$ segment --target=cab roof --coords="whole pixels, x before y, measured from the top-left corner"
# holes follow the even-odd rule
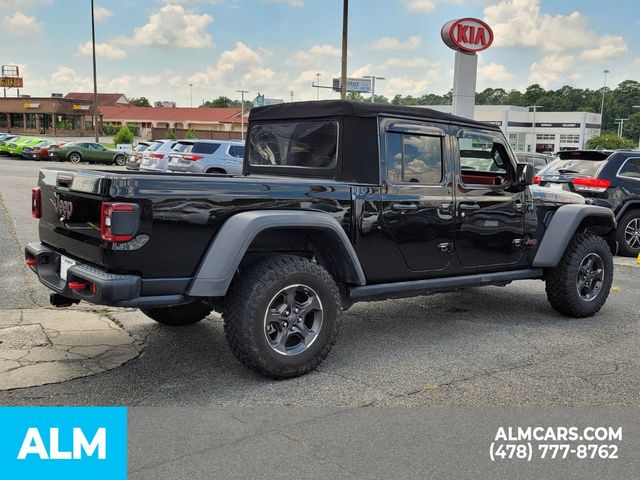
[[[318,101],[292,102],[252,108],[248,120],[253,121],[296,119],[345,116],[360,117],[395,116],[409,117],[442,122],[470,125],[489,130],[500,131],[499,126],[483,123],[424,107],[407,106],[387,104],[379,104],[349,101],[333,100]]]

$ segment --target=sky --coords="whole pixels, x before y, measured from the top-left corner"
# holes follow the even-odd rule
[[[222,95],[235,99],[240,97],[236,90],[249,90],[245,98],[252,99],[259,93],[274,98],[302,100],[315,99],[318,91],[311,86],[320,72],[320,84],[331,85],[331,79],[339,76],[341,59],[342,0],[95,0],[98,83],[99,92],[121,92],[130,97],[146,96],[150,101],[175,101],[180,106],[196,105]],[[376,92],[390,98],[397,94],[418,96],[427,93],[443,94],[452,88],[454,52],[441,41],[440,28],[449,20],[471,16],[485,20],[494,30],[494,44],[479,55],[478,90],[489,88],[522,89],[534,82],[550,89],[565,85],[595,89],[603,86],[603,69],[611,70],[606,83],[611,87],[626,79],[640,80],[640,28],[640,12],[637,0],[350,0],[348,76],[374,75],[386,78],[376,82]],[[1,64],[19,64],[25,85],[21,93],[39,96],[76,91],[92,91],[90,0],[0,0],[0,38],[3,46]],[[338,94],[321,88],[320,99],[338,98]]]

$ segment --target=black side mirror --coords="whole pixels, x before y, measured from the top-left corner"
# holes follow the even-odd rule
[[[517,165],[516,174],[517,184],[524,186],[531,185],[534,183],[535,171],[533,163],[518,163]]]

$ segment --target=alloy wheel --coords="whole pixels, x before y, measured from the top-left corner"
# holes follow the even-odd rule
[[[640,218],[634,218],[626,225],[625,230],[625,241],[629,247],[633,249],[640,248]]]
[[[595,253],[590,253],[582,261],[577,273],[576,286],[579,296],[585,301],[590,302],[596,299],[600,292],[605,278],[604,267],[604,263],[601,257]]]
[[[317,338],[323,323],[323,309],[321,300],[315,290],[308,286],[300,284],[294,284],[281,289],[270,301],[264,318],[264,333],[268,343],[274,351],[280,354],[289,356],[301,354],[309,348]]]

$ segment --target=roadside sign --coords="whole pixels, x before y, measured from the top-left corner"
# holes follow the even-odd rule
[[[363,78],[348,78],[346,87],[347,92],[371,93],[371,79]],[[341,89],[340,78],[333,78],[333,91],[340,91]]]
[[[463,19],[452,20],[446,23],[441,30],[441,37],[446,45],[455,50],[465,53],[475,53],[487,49],[492,44],[494,36],[492,30],[489,25],[481,20],[473,18],[461,18]]]

